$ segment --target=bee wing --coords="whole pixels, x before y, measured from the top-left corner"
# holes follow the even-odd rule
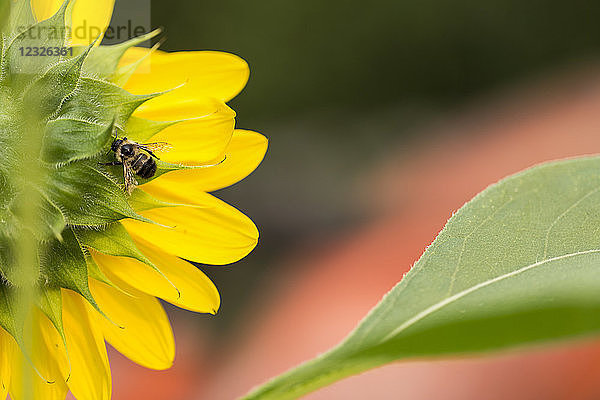
[[[172,149],[174,147],[173,146],[166,142],[155,142],[153,143],[145,143],[139,144],[139,147],[144,150],[151,152],[157,151],[158,152],[166,152]]]
[[[129,163],[127,162],[123,162],[125,188],[128,194],[131,194],[135,188],[138,184],[137,180],[135,178],[134,173]]]

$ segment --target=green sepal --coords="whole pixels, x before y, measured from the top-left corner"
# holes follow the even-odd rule
[[[9,20],[11,9],[11,0],[0,0],[0,50],[2,46],[2,37],[9,24]],[[0,54],[0,59],[2,58]]]
[[[8,23],[8,19],[10,14],[11,6],[11,2],[8,0],[0,0],[0,21],[1,27],[5,27]],[[0,28],[0,34],[2,33],[4,28]]]
[[[45,256],[41,263],[42,273],[46,280],[48,285],[52,287],[58,287],[72,290],[80,295],[95,309],[103,316],[112,322],[100,308],[94,298],[89,288],[88,281],[88,272],[85,251],[81,246],[72,230],[69,228],[63,232],[63,242],[55,241],[48,243],[44,252]]]
[[[23,303],[19,297],[18,289],[10,287],[5,284],[0,284],[0,325],[8,334],[12,336],[21,350],[23,355],[28,362],[41,377],[41,375],[32,360],[30,346],[25,345],[28,341],[25,337],[25,325],[30,309],[29,304]]]
[[[162,276],[179,293],[178,289],[158,267],[147,258],[144,254],[140,252],[127,231],[120,222],[116,222],[105,227],[101,230],[96,230],[77,228],[73,229],[82,246],[92,249],[106,255],[131,258],[146,264]]]
[[[161,94],[160,93],[145,95],[132,95],[120,87],[109,82],[98,79],[87,77],[82,77],[79,82],[78,88],[74,95],[65,102],[59,114],[63,118],[72,118],[78,120],[94,121],[100,124],[106,125],[110,123],[114,120],[117,127],[123,127],[130,116],[141,104]]]
[[[30,0],[15,0],[17,1],[4,0],[0,8],[2,11],[2,22],[6,22],[1,25],[1,32],[4,33],[7,37],[17,31],[21,27],[25,27],[33,25],[36,21],[31,8],[31,4]]]
[[[89,277],[106,284],[114,288],[118,288],[112,282],[102,271],[90,255],[89,254],[85,256],[88,270],[88,275]],[[74,230],[78,239],[81,243],[77,234]]]
[[[124,218],[130,218],[151,223],[153,222],[137,214],[131,207],[122,188],[109,177],[91,165],[98,164],[93,161],[82,161],[63,166],[53,171],[49,176],[49,183],[47,187],[48,197],[56,204],[60,206],[68,224],[74,226],[94,226],[101,227]]]
[[[59,287],[69,289],[78,293],[97,309],[97,306],[88,286],[88,272],[84,252],[71,229],[68,228],[63,231],[63,241],[54,240],[42,247],[44,256],[41,260],[42,276],[46,279],[47,283],[50,287]]]
[[[62,231],[66,225],[66,220],[60,209],[55,205],[41,192],[38,199],[37,211],[39,215],[34,227],[29,227],[38,241],[43,241],[55,238],[60,240]],[[23,227],[20,217],[24,214],[20,208],[30,200],[25,198],[21,193],[15,196],[10,203],[7,212],[7,217],[2,228],[4,232],[13,232],[12,236],[16,238]],[[38,191],[38,188],[32,190]]]
[[[180,164],[167,163],[161,160],[156,160],[157,166],[157,170],[154,176],[148,179],[139,178],[140,185],[146,183],[150,182],[166,173],[174,171],[189,169],[193,169],[194,167],[187,166]]]
[[[5,58],[4,51],[6,40],[6,36],[2,33],[0,33],[0,85],[1,85],[5,84],[4,80],[6,77],[6,71]],[[2,26],[4,25],[0,25],[0,27]]]
[[[117,69],[120,60],[126,51],[130,48],[155,37],[161,32],[160,28],[148,33],[119,44],[107,46],[102,46],[94,48],[85,63],[83,69],[87,74],[104,78],[110,78]],[[74,53],[78,54],[84,51],[84,47],[74,47]]]
[[[120,222],[114,222],[104,227],[100,230],[78,228],[74,228],[74,232],[81,244],[81,245],[107,255],[132,258],[150,266],[155,267],[150,260],[149,260],[138,250],[129,234]]]
[[[135,212],[140,212],[152,209],[159,208],[172,207],[179,206],[182,204],[175,204],[167,202],[157,199],[149,194],[142,190],[135,190],[129,198],[129,204],[131,205]]]
[[[16,292],[15,288],[7,286],[4,282],[0,286],[0,326],[15,339],[20,346],[23,342],[23,324],[24,318],[17,316],[17,308],[18,310],[17,302],[15,298]]]
[[[66,220],[61,210],[44,196],[40,196],[41,203],[39,207],[41,228],[36,234],[37,237],[41,242],[50,238],[55,238],[62,241],[62,232],[66,226]]]
[[[186,165],[168,163],[160,160],[155,160],[157,165],[157,170],[154,176],[147,179],[136,176],[136,179],[140,185],[150,182],[164,174],[172,171],[176,171],[186,169],[192,169],[196,167],[184,166]],[[119,166],[106,166],[107,170],[110,171],[111,175],[118,177],[119,179],[123,179],[123,167]],[[109,156],[102,158],[102,162],[115,159],[114,157],[109,155]]]
[[[155,175],[147,179],[136,176],[136,179],[140,185],[146,184],[167,173],[174,171],[197,169],[212,167],[214,165],[206,166],[188,166],[180,164],[167,163],[161,160],[156,160],[157,168]],[[123,166],[114,166],[108,165],[102,168],[109,172],[111,176],[118,178],[119,180],[123,180]],[[98,158],[98,163],[106,163],[114,160],[114,156],[111,153]],[[153,221],[145,220],[147,222],[151,222]]]
[[[2,146],[0,149],[0,155],[3,162],[1,166],[3,172],[10,171],[10,167],[5,164],[11,155],[13,160],[17,157],[13,152],[11,146],[15,140],[15,133],[20,128],[21,122],[18,117],[21,111],[10,90],[4,86],[2,81],[0,78],[0,143]]]
[[[131,116],[124,127],[124,135],[134,141],[141,143],[145,142],[163,130],[181,121],[158,122],[133,116]]]
[[[152,177],[148,179],[139,179],[139,183],[142,184],[147,183],[165,174],[173,171],[188,170],[200,169],[209,168],[217,165],[225,161],[225,158],[219,163],[208,165],[188,166],[188,165],[168,163],[157,159],[157,169],[156,174]]]
[[[62,296],[60,287],[44,285],[41,289],[38,297],[37,298],[37,304],[41,311],[46,315],[58,332],[66,347],[66,341],[62,317]]]
[[[16,256],[14,252],[16,247],[16,243],[15,234],[6,230],[7,226],[5,225],[0,233],[0,272],[2,279],[10,282],[11,280],[14,267],[17,263]]]
[[[78,84],[81,74],[81,69],[84,61],[91,47],[88,47],[86,52],[74,58],[63,60],[53,65],[40,77],[27,87],[23,96],[25,107],[31,110],[39,110],[39,117],[43,120],[47,120],[53,117],[59,110],[63,102],[74,93]]]
[[[3,278],[6,282],[0,282],[0,284],[8,282],[9,283],[18,287],[26,286],[37,280],[39,273],[39,269],[30,271],[36,276],[23,276],[23,273],[17,267],[19,264],[18,250],[21,241],[34,242],[37,240],[36,233],[30,229],[26,229],[20,220],[15,215],[7,220],[0,233],[0,272]],[[34,267],[40,264],[36,254],[36,259]]]
[[[143,62],[147,60],[156,51],[160,45],[160,43],[158,43],[150,49],[145,55],[134,62],[132,64],[124,65],[118,68],[108,79],[112,82],[120,86],[124,86],[129,80]]]
[[[42,157],[46,162],[58,165],[69,163],[74,161],[88,159],[96,156],[108,149],[114,129],[114,124],[105,125],[99,124],[93,121],[79,120],[71,118],[61,118],[48,122],[44,138],[42,152]]]
[[[2,277],[2,279],[6,280],[6,271],[8,271],[10,267],[9,266],[7,259],[13,255],[9,254],[5,254],[7,253],[6,248],[4,245],[0,245],[0,274]],[[4,238],[0,235],[0,241],[4,243]]]
[[[71,361],[69,355],[69,350],[67,344],[62,315],[62,292],[60,287],[52,287],[44,284],[39,291],[40,292],[36,300],[37,305],[41,312],[48,318],[59,335],[65,350],[69,367],[69,377],[71,373]],[[54,344],[58,347],[58,342]]]
[[[132,295],[118,286],[107,277],[104,273],[99,267],[90,254],[86,255],[86,259],[88,270],[88,276],[95,280],[103,283],[124,294],[128,296],[132,296]]]
[[[7,46],[5,53],[5,66],[9,68],[8,75],[12,85],[16,88],[20,87],[24,80],[29,80],[31,76],[38,75],[47,70],[50,66],[56,62],[55,57],[29,57],[21,55],[21,48],[52,48],[56,47],[61,48],[65,45],[68,35],[65,22],[66,12],[71,0],[66,0],[55,14],[50,18],[30,26],[21,32],[17,33]]]
[[[0,169],[0,223],[5,219],[5,215],[7,211],[4,205],[9,203],[14,196],[14,189],[9,179],[8,173]],[[1,147],[1,140],[0,145]]]
[[[18,297],[23,293],[13,287],[10,287],[5,284],[0,284],[0,325],[8,334],[12,336],[19,347],[24,357],[39,377],[49,383],[53,383],[48,378],[43,376],[33,361],[31,348],[32,330],[26,329],[26,325],[33,329],[31,317],[32,317],[31,308],[38,300],[33,299],[34,303],[28,305],[29,299]]]

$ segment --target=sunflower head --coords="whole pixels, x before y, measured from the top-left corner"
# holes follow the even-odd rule
[[[215,313],[220,301],[214,285],[195,267],[183,260],[220,265],[231,263],[247,255],[257,243],[258,232],[249,218],[207,193],[228,186],[248,175],[261,161],[266,150],[266,138],[254,132],[235,130],[235,114],[225,103],[242,89],[249,75],[246,63],[233,55],[215,52],[167,53],[135,46],[160,34],[156,31],[114,46],[98,46],[99,38],[86,45],[73,45],[70,36],[73,15],[84,15],[87,8],[110,16],[111,3],[100,5],[83,0],[59,2],[18,0],[9,7],[0,7],[3,18],[0,47],[0,288],[0,392],[9,389],[14,400],[26,397],[28,387],[35,398],[61,398],[70,389],[77,398],[101,399],[110,397],[110,377],[104,339],[135,361],[150,368],[165,369],[173,361],[174,345],[168,321],[156,296],[193,311]]]

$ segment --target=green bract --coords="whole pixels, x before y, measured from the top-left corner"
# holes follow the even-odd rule
[[[129,197],[122,188],[123,175],[120,167],[103,167],[100,163],[114,160],[110,147],[113,135],[147,138],[175,122],[156,122],[130,117],[136,108],[159,94],[134,96],[118,86],[126,80],[134,67],[118,68],[119,59],[129,47],[154,37],[158,32],[115,46],[74,48],[65,55],[25,57],[21,48],[32,47],[68,48],[67,23],[70,19],[70,1],[66,1],[55,15],[47,20],[35,23],[29,1],[20,0],[10,9],[0,10],[4,22],[0,44],[0,273],[0,325],[24,348],[23,327],[31,302],[35,302],[64,338],[61,313],[61,288],[73,290],[97,307],[88,287],[89,276],[110,284],[89,256],[88,248],[108,254],[135,258],[155,268],[139,251],[119,221],[125,218],[132,218],[152,223],[136,213],[149,208],[170,206],[138,191]],[[160,162],[158,176],[162,173],[183,167]]]

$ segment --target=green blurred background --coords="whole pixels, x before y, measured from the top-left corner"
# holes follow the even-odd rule
[[[380,160],[411,146],[416,141],[425,146],[436,138],[417,138],[414,133],[419,125],[475,102],[481,97],[572,65],[594,62],[600,53],[600,3],[586,0],[563,1],[473,0],[368,1],[261,0],[197,1],[152,1],[152,26],[166,28],[165,50],[208,49],[232,52],[247,60],[251,68],[250,82],[242,94],[230,103],[238,114],[238,127],[260,131],[270,139],[270,148],[264,163],[246,180],[217,194],[247,213],[259,225],[262,241],[250,256],[231,267],[201,267],[218,285],[222,298],[222,307],[218,317],[194,318],[203,328],[226,333],[247,300],[259,294],[262,283],[282,267],[276,261],[289,250],[344,229],[365,217],[356,185],[363,172]]]

